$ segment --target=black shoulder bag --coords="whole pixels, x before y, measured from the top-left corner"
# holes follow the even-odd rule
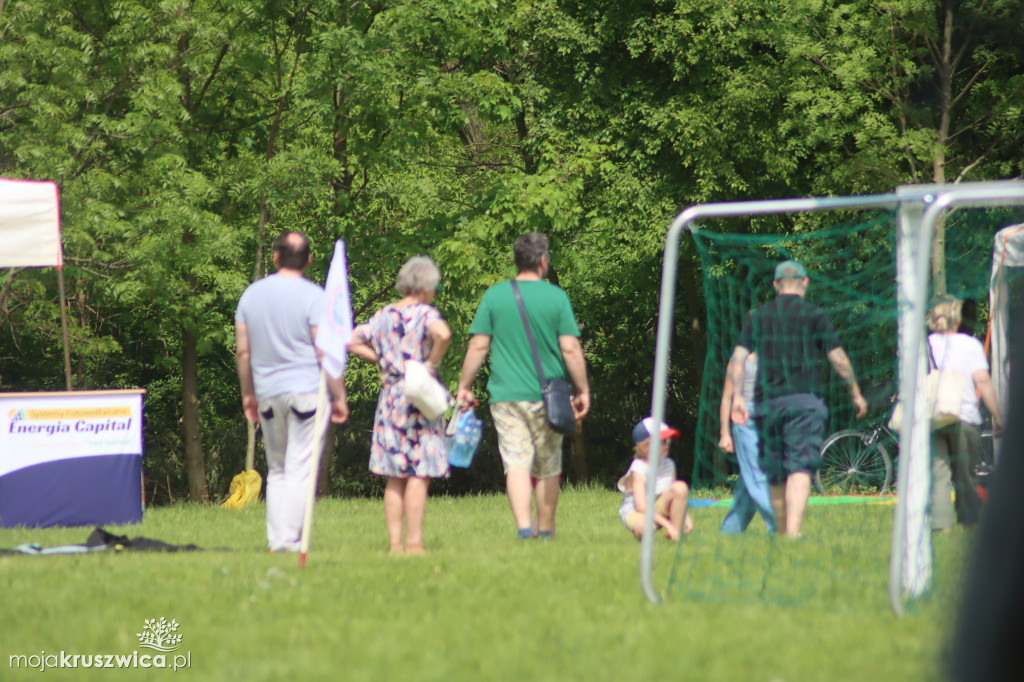
[[[570,435],[576,433],[576,422],[572,404],[572,389],[569,383],[563,379],[559,378],[548,380],[543,370],[539,354],[529,321],[524,303],[516,279],[511,279],[511,285],[521,316],[542,390],[542,398],[549,426],[558,433],[565,435]]]

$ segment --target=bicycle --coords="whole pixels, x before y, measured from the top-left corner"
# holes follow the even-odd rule
[[[822,443],[820,468],[815,475],[815,486],[819,494],[866,494],[883,495],[888,493],[892,480],[892,459],[884,444],[887,439],[898,448],[898,436],[888,428],[887,420],[883,420],[874,427],[866,430],[846,429],[832,434]]]
[[[987,490],[989,483],[989,479],[994,473],[996,469],[995,456],[995,448],[994,435],[991,428],[987,428],[981,432],[981,440],[982,446],[979,459],[974,470],[975,477],[979,485]]]
[[[846,429],[832,434],[822,444],[820,466],[814,481],[817,492],[822,495],[831,494],[864,494],[883,495],[888,493],[893,480],[893,462],[886,445],[898,453],[899,437],[888,426],[888,420],[884,419],[868,430]],[[981,431],[982,451],[975,467],[975,474],[981,486],[986,486],[988,478],[995,468],[992,430],[989,426]]]

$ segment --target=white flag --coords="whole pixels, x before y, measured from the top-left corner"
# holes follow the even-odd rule
[[[340,378],[344,373],[347,360],[347,345],[351,340],[353,327],[347,267],[345,241],[338,239],[335,244],[335,250],[329,270],[325,288],[325,303],[317,333],[315,345],[323,352],[323,368],[332,378]]]

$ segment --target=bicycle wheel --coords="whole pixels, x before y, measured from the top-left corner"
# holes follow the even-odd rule
[[[834,433],[822,445],[820,467],[814,478],[818,493],[831,495],[882,494],[887,493],[891,484],[892,466],[889,454],[880,442],[864,442],[871,434],[856,430],[845,430]]]
[[[995,458],[993,433],[989,428],[981,432],[981,450],[978,461],[975,465],[974,474],[978,483],[987,488],[989,476],[995,471]]]

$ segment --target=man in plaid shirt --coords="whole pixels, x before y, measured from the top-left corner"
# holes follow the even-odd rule
[[[801,264],[790,260],[776,266],[774,284],[777,294],[775,299],[757,309],[745,324],[729,362],[728,371],[734,386],[742,386],[745,359],[752,351],[759,355],[759,380],[756,385],[754,399],[759,407],[756,421],[763,445],[762,463],[769,480],[771,497],[779,531],[791,537],[799,537],[810,491],[811,478],[820,466],[820,451],[827,414],[818,367],[825,356],[848,387],[859,419],[867,413],[867,404],[861,393],[850,361],[824,310],[804,299],[809,281],[806,271]],[[734,392],[731,411],[734,423],[747,424],[750,414],[741,392]]]

